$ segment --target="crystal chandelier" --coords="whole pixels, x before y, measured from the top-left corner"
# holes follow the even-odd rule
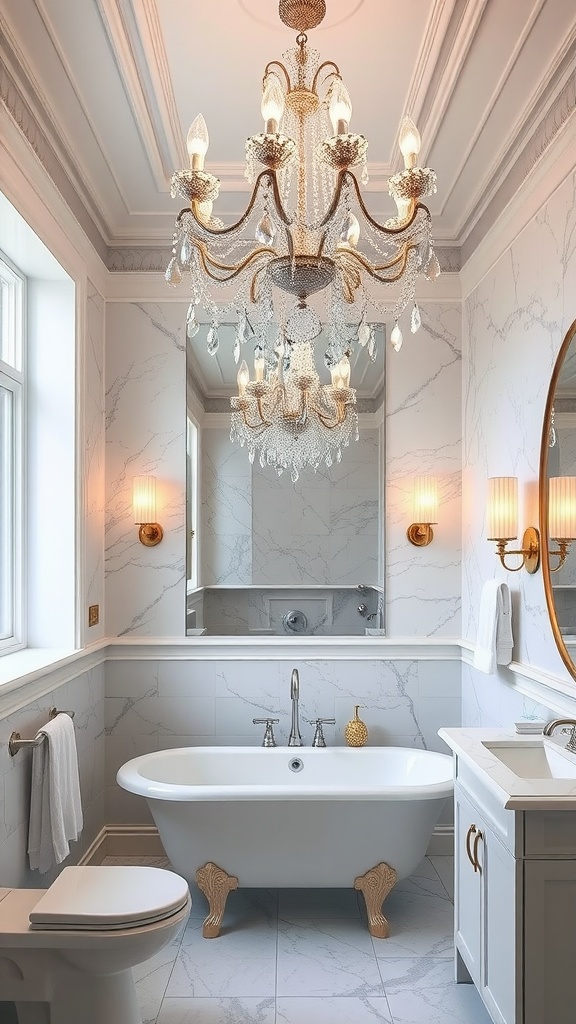
[[[430,212],[420,200],[436,191],[436,172],[417,163],[421,137],[410,117],[402,120],[398,142],[406,167],[389,179],[388,190],[396,204],[397,214],[380,225],[366,210],[359,183],[367,184],[366,137],[349,131],[352,106],[338,67],[309,47],[306,33],[324,20],[325,0],[279,0],[279,16],[284,24],[297,31],[296,47],[265,66],[261,109],[265,129],[246,141],[246,176],[253,188],[245,213],[228,228],[212,213],[220,182],[203,167],[209,140],[203,116],[196,117],[186,137],[191,167],[173,173],[171,192],[189,203],[177,216],[166,280],[177,286],[189,270],[192,296],[187,318],[187,335],[192,338],[199,330],[195,307],[202,306],[210,323],[206,344],[211,355],[219,349],[219,324],[233,312],[238,322],[233,358],[238,365],[245,343],[254,343],[254,380],[243,358],[238,373],[238,395],[233,397],[231,438],[247,445],[250,459],[274,466],[279,473],[288,468],[295,480],[303,466],[331,465],[357,432],[356,393],[350,386],[350,356],[355,345],[364,348],[372,361],[377,360],[373,321],[394,320],[390,341],[397,351],[403,342],[399,321],[408,304],[414,302],[409,325],[414,333],[420,325],[420,313],[414,297],[418,273],[432,280],[441,272],[432,242]],[[314,342],[322,330],[320,317],[308,300],[317,293],[325,293],[328,342],[323,361],[331,374],[331,384],[321,384],[315,363]]]

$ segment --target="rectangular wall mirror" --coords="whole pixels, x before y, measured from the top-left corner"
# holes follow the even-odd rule
[[[236,378],[238,370],[233,353],[237,325],[222,325],[219,330],[220,342],[216,355],[207,354],[206,325],[187,344],[188,467],[187,548],[187,634],[195,636],[360,636],[383,632],[384,528],[384,328],[375,327],[376,357],[374,362],[356,345],[351,368],[351,384],[356,390],[359,436],[344,448],[340,462],[302,470],[294,483],[286,470],[279,476],[273,467],[250,461],[247,448],[230,439],[230,396],[238,393]],[[322,335],[314,343],[320,380],[329,382],[330,375],[323,362],[325,340]],[[253,357],[248,344],[241,353],[248,363]]]

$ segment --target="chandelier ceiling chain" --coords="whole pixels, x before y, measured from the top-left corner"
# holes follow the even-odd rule
[[[186,137],[191,166],[173,174],[170,190],[188,201],[176,218],[171,259],[165,275],[169,284],[180,284],[185,270],[190,272],[192,296],[187,318],[187,335],[191,339],[199,330],[195,307],[202,306],[210,322],[207,338],[208,351],[215,355],[219,346],[219,325],[228,312],[239,318],[233,353],[238,367],[238,395],[232,398],[231,438],[248,447],[249,456],[297,479],[301,468],[332,464],[357,434],[356,392],[350,385],[350,356],[355,345],[365,348],[372,362],[377,358],[373,321],[393,320],[390,342],[397,351],[403,340],[398,320],[412,301],[411,332],[420,328],[420,312],[414,300],[417,276],[422,273],[431,281],[441,273],[433,247],[430,212],[420,200],[436,192],[436,173],[417,164],[421,138],[411,118],[404,117],[398,136],[405,167],[389,179],[388,190],[396,205],[397,215],[380,224],[368,212],[359,186],[368,182],[366,137],[348,131],[353,107],[338,66],[309,47],[306,33],[321,23],[327,10],[324,0],[278,0],[281,22],[297,32],[296,47],[265,66],[261,108],[265,129],[246,141],[246,176],[253,188],[247,208],[238,221],[227,227],[212,213],[221,182],[203,167],[210,139],[203,116],[196,117]],[[321,319],[307,300],[325,293],[328,345],[323,360],[331,375],[331,384],[321,384],[313,345],[321,330]],[[245,343],[254,342],[254,380],[241,353]],[[288,295],[296,302],[290,310],[285,306]],[[388,303],[381,297],[390,288]]]

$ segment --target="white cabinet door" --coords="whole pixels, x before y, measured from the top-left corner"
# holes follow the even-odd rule
[[[482,834],[483,824],[477,810],[457,785],[455,791],[455,942],[457,951],[460,955],[476,986],[480,989],[481,979],[480,961],[481,957],[481,876],[478,869],[474,870],[473,855],[473,847],[478,838]]]
[[[517,974],[517,956],[522,951],[521,932],[521,923],[517,909],[520,902],[522,863],[515,860],[489,828],[484,827],[483,836],[477,847],[477,855],[482,876],[482,952],[480,958],[482,973],[479,990],[495,1024],[518,1024],[522,1021],[521,1008],[521,979]]]
[[[525,897],[524,916],[525,938],[525,972],[524,989],[525,1011],[524,1024],[573,1024],[576,1019],[575,975],[576,861],[558,860],[533,860],[525,863]]]

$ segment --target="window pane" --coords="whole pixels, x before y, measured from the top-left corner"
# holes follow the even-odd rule
[[[4,386],[0,386],[0,641],[14,636],[14,450],[14,394]]]

